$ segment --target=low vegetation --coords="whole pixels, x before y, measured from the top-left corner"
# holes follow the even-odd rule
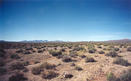
[[[59,73],[52,71],[46,71],[42,73],[42,78],[47,79],[52,79],[56,77],[58,77]]]
[[[128,61],[123,59],[119,57],[117,57],[114,61],[113,63],[116,64],[124,66],[127,66],[131,65]]]
[[[9,76],[9,81],[27,81],[29,79],[23,75],[25,74],[20,73],[16,73],[16,74],[11,76],[10,78]]]

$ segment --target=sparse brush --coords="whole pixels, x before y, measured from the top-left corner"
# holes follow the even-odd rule
[[[119,57],[117,57],[114,61],[114,62],[112,63],[117,64],[124,66],[127,66],[131,65],[128,61],[123,59]]]
[[[4,50],[5,49],[0,49],[0,57],[4,57],[6,53]]]
[[[0,75],[4,75],[7,71],[5,68],[0,67]]]
[[[23,64],[24,63],[18,62],[14,63],[13,63],[10,68],[14,70],[19,69],[17,70],[21,70],[25,68]]]
[[[117,79],[113,73],[111,72],[107,74],[107,81],[116,81]]]
[[[99,50],[99,54],[104,54],[105,52],[101,50],[100,52]]]
[[[127,51],[131,52],[131,47],[129,47],[128,46]]]
[[[85,60],[85,62],[88,62],[86,63],[91,62],[96,62],[96,60],[95,59],[91,57],[87,57]]]
[[[71,74],[65,74],[65,78],[72,78],[74,76]]]
[[[52,79],[59,76],[59,73],[57,73],[53,71],[44,71],[42,74],[42,78],[47,79]]]
[[[62,59],[63,62],[72,62],[72,59],[68,56],[64,56]]]
[[[119,51],[119,48],[114,48],[114,51]]]
[[[16,74],[11,76],[10,78],[9,76],[9,81],[27,81],[29,79],[23,75],[25,74],[20,73],[16,73]]]
[[[83,69],[81,67],[77,66],[74,68],[79,71],[82,71]]]
[[[20,59],[20,58],[18,54],[12,54],[10,57],[10,58],[15,59]]]
[[[115,51],[110,51],[110,52],[106,54],[106,56],[115,57],[119,56],[118,55]]]

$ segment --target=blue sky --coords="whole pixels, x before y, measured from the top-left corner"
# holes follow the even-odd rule
[[[99,41],[108,40],[123,39],[127,38],[131,39],[131,1],[129,0],[4,0],[4,1],[0,3],[0,40],[18,41],[23,40],[56,40],[75,41]]]

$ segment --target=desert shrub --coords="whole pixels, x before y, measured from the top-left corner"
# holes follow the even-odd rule
[[[77,55],[78,57],[78,55],[74,53],[71,53],[68,55],[75,58]]]
[[[15,62],[17,63],[12,64],[10,68],[14,70],[17,70],[15,69],[20,70],[21,70],[25,68],[23,64],[24,63],[19,62]]]
[[[33,50],[33,48],[27,48],[24,50]]]
[[[55,57],[59,59],[64,57],[64,55],[62,54]]]
[[[15,52],[17,53],[23,53],[24,51],[25,50],[20,49]]]
[[[115,51],[110,51],[110,52],[106,54],[106,56],[115,57],[119,56],[118,55]]]
[[[15,59],[20,59],[19,55],[15,54],[12,54],[10,57],[10,58]]]
[[[86,58],[86,56],[84,55],[79,56],[82,58]]]
[[[96,62],[96,60],[95,59],[91,57],[87,57],[85,60],[85,62]]]
[[[42,64],[41,63],[41,67],[47,69],[55,69],[56,65],[48,63],[49,62],[46,62]]]
[[[8,71],[4,68],[0,67],[0,75],[2,75],[6,73]]]
[[[119,51],[119,48],[114,48],[114,51]]]
[[[24,51],[24,54],[31,54],[32,52],[28,50]]]
[[[33,67],[31,71],[34,75],[36,75],[40,74],[43,69],[39,66],[35,67]]]
[[[76,47],[72,50],[75,51],[85,50],[87,50],[83,47]]]
[[[94,48],[90,49],[89,48],[89,53],[95,53],[96,49]]]
[[[130,51],[131,53],[131,47],[129,47],[128,46],[127,51]]]
[[[47,79],[52,79],[59,76],[59,73],[57,73],[53,71],[46,71],[42,73],[42,78]]]
[[[53,56],[57,56],[62,55],[62,52],[60,51],[56,51],[50,50],[49,53]]]
[[[75,66],[75,63],[72,63],[71,66]]]
[[[96,47],[101,48],[103,48],[99,45]]]
[[[64,49],[59,50],[62,52],[63,52],[67,51]]]
[[[83,70],[81,67],[77,66],[74,68],[79,71]]]
[[[4,57],[6,52],[2,49],[0,49],[0,57]]]
[[[24,67],[23,72],[28,72],[29,71],[26,67],[25,69]]]
[[[2,60],[0,60],[0,66],[4,66],[5,64],[6,63]]]
[[[131,81],[131,69],[128,70],[124,72],[122,72],[124,73],[120,75],[119,81]]]
[[[107,74],[107,81],[116,81],[117,79],[113,73],[111,72]]]
[[[131,69],[127,69],[129,70],[123,72],[119,77],[114,76],[114,74],[113,73],[109,73],[107,76],[107,81],[131,81]]]
[[[63,62],[72,62],[72,59],[68,56],[64,56],[62,59]]]
[[[103,48],[103,50],[108,50],[105,48]]]
[[[29,80],[23,75],[25,74],[20,73],[16,73],[18,74],[12,75],[13,76],[9,77],[9,81],[24,81]]]
[[[72,78],[74,76],[71,74],[65,74],[65,76],[63,77],[68,78]]]
[[[127,66],[131,65],[128,61],[123,59],[119,57],[117,57],[114,61],[114,62],[112,63],[117,64],[124,66]]]
[[[105,52],[101,50],[100,52],[99,50],[99,54],[104,54]]]
[[[29,61],[26,61],[22,62],[24,66],[28,66],[29,65]]]
[[[38,50],[38,53],[43,53],[43,50]]]

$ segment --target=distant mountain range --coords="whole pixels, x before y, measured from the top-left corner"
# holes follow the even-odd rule
[[[123,39],[119,40],[109,40],[105,42],[111,42],[122,43],[126,43],[131,42],[131,39]]]
[[[0,42],[16,42],[29,43],[40,43],[53,42],[67,42],[67,41],[58,40],[53,41],[43,40],[30,40],[18,41],[8,41],[0,40]],[[126,43],[131,42],[131,39],[122,39],[120,40],[114,40],[102,41],[103,42],[108,42],[111,43],[109,42],[122,43]],[[69,42],[70,42],[72,41],[68,41]],[[79,41],[78,40],[78,42],[79,42]],[[84,40],[84,42],[85,42],[85,41]],[[88,41],[87,40],[87,42],[88,42]],[[96,42],[97,42],[97,41],[96,40]]]

